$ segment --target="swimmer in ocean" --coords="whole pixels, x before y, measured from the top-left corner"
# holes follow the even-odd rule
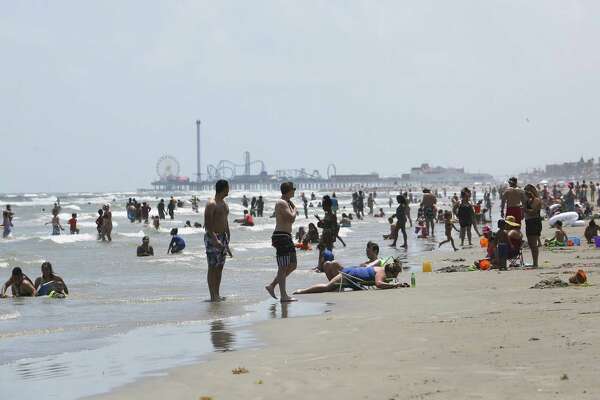
[[[60,235],[61,231],[65,231],[64,230],[60,223],[59,216],[57,215],[53,215],[53,217],[51,221],[44,224],[46,225],[51,224],[52,226],[52,235]]]
[[[171,253],[172,254],[180,253],[185,247],[185,241],[178,234],[178,230],[177,228],[173,228],[170,233],[172,237],[172,238],[167,251],[167,254]]]
[[[12,221],[13,219],[14,214],[11,209],[11,205],[6,205],[6,209],[3,212],[3,238],[6,238],[11,234],[13,225]]]
[[[15,267],[12,271],[11,276],[4,284],[0,289],[0,298],[4,298],[7,297],[6,292],[10,286],[11,289],[13,297],[31,297],[36,295],[36,290],[30,278],[25,275],[22,271],[20,267]]]
[[[60,294],[68,294],[69,292],[67,287],[63,279],[59,276],[54,274],[53,269],[51,263],[46,261],[41,266],[41,271],[42,275],[35,280],[34,286],[36,290],[36,296],[42,296],[49,295],[53,291]]]
[[[137,247],[137,256],[140,257],[150,256],[154,256],[154,254],[153,247],[149,245],[150,240],[148,236],[144,236],[142,240],[142,244],[141,245]]]

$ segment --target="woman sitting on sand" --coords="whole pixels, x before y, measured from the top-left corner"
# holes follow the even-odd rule
[[[315,224],[314,223],[310,223],[308,227],[308,231],[307,235],[308,241],[312,244],[320,243],[319,242],[319,233]]]
[[[344,283],[344,278],[348,281],[355,279],[361,281],[368,282],[375,281],[375,286],[379,289],[391,289],[401,287],[405,285],[398,283],[386,283],[385,280],[391,278],[396,278],[402,269],[400,261],[396,258],[393,264],[389,264],[383,267],[370,266],[366,267],[350,267],[344,268],[326,284],[318,284],[308,288],[295,291],[294,294],[303,294],[329,292],[337,289],[339,285]]]
[[[383,235],[383,239],[386,240],[393,240],[397,238],[397,236],[396,225],[395,225],[393,217],[389,217],[388,220],[388,221],[390,225],[390,233],[386,235],[386,234]]]
[[[588,244],[592,244],[592,239],[597,236],[600,229],[600,227],[596,224],[594,219],[592,219],[589,223],[585,230],[584,235],[586,239]]]
[[[551,247],[562,247],[566,246],[567,242],[567,235],[563,229],[563,225],[562,221],[557,221],[554,225],[556,229],[554,237],[550,239],[545,241],[544,246]]]

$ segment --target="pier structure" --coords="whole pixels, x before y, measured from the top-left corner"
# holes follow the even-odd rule
[[[486,174],[468,174],[463,169],[453,168],[431,167],[427,164],[412,168],[410,174],[405,174],[400,177],[382,177],[375,172],[367,174],[338,174],[335,164],[329,164],[326,170],[326,176],[322,176],[318,169],[281,169],[272,174],[268,174],[265,163],[261,160],[252,160],[250,152],[246,151],[243,155],[243,162],[239,164],[229,160],[221,160],[215,164],[207,164],[205,174],[201,173],[201,119],[196,121],[196,180],[183,176],[179,176],[179,163],[174,157],[164,155],[157,163],[158,180],[151,182],[154,191],[213,191],[216,180],[223,179],[229,180],[231,190],[257,191],[278,191],[282,182],[293,181],[299,191],[340,191],[382,189],[396,190],[401,187],[405,188],[410,185],[429,184],[450,185],[469,182],[493,183],[493,176]]]

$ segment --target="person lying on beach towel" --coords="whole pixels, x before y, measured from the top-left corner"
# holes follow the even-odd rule
[[[294,294],[299,294],[320,293],[332,291],[338,289],[340,284],[358,282],[361,286],[368,282],[374,281],[375,286],[379,289],[392,289],[401,287],[405,284],[397,283],[386,283],[385,279],[396,278],[402,269],[401,264],[398,259],[395,259],[393,264],[388,264],[383,267],[367,266],[369,267],[348,267],[344,268],[333,278],[327,284],[318,284],[305,289],[301,289],[294,292]]]
[[[379,258],[379,247],[376,243],[369,241],[366,247],[366,252],[367,260],[359,265],[359,267],[375,266],[379,267],[383,266],[384,260]],[[338,261],[334,261],[332,257],[330,260],[325,260],[322,264],[321,269],[315,269],[319,272],[324,272],[328,280],[333,278],[343,269],[343,265]]]

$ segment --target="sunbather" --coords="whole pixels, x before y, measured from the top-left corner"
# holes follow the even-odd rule
[[[295,291],[294,294],[300,294],[319,293],[332,291],[339,287],[341,283],[358,281],[362,284],[370,282],[374,282],[375,286],[379,289],[394,289],[405,285],[398,283],[386,283],[385,280],[389,278],[396,278],[401,271],[401,264],[399,260],[395,259],[393,264],[389,264],[384,267],[371,266],[365,267],[350,267],[344,268],[326,284],[318,284],[308,288]]]

